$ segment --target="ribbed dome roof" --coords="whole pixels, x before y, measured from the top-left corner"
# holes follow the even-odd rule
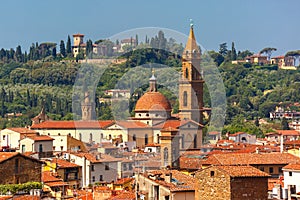
[[[160,110],[171,111],[172,110],[171,106],[169,102],[165,96],[159,92],[147,92],[138,100],[135,109],[135,111],[143,111],[156,110]]]

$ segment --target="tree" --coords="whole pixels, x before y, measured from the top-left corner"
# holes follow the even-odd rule
[[[19,44],[16,49],[15,56],[15,60],[18,62],[22,62],[22,56],[23,58],[22,54],[21,47]]]
[[[63,56],[61,57],[66,57],[66,52],[65,45],[63,40],[61,40],[60,45],[60,54]]]
[[[224,59],[224,58],[220,53],[213,51],[209,51],[209,53],[208,51],[209,55],[214,61],[217,65],[218,66],[219,66],[223,63]]]
[[[295,50],[297,51],[290,51],[286,53],[285,57],[293,57],[294,59],[294,64],[296,67],[296,62],[298,58],[299,60],[299,65],[300,63],[300,50]]]
[[[67,56],[71,56],[72,52],[71,41],[69,34],[68,37],[66,47],[66,53],[69,55]]]
[[[222,43],[221,45],[220,43],[219,52],[224,58],[227,54],[228,52],[227,46],[227,43]]]
[[[289,130],[289,127],[287,119],[284,117],[283,117],[281,122],[281,126],[282,130]]]
[[[136,33],[135,40],[135,47],[138,46],[139,42],[138,41],[138,35]]]
[[[90,58],[92,57],[93,49],[93,44],[92,40],[88,39],[90,40],[87,40],[86,47],[86,56]]]
[[[52,50],[52,54],[53,58],[56,58],[56,52],[57,54],[56,49],[56,48],[55,46]]]
[[[231,60],[236,60],[237,59],[237,55],[235,47],[234,42],[232,42],[232,46],[231,55]]]
[[[275,48],[271,47],[267,47],[263,49],[260,51],[260,54],[266,54],[268,58],[268,60],[270,60],[272,52],[278,50]]]

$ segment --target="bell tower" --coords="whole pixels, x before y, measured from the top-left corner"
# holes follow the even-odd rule
[[[82,116],[82,120],[85,121],[93,120],[94,103],[90,100],[90,94],[87,90],[84,94],[84,98],[81,104]]]
[[[203,123],[203,105],[204,107],[203,98],[203,87],[204,81],[202,75],[202,70],[200,66],[201,57],[201,53],[196,41],[193,26],[193,22],[190,25],[190,30],[187,42],[184,50],[182,56],[182,75],[179,82],[179,115],[181,119],[190,119],[195,121],[201,124]]]

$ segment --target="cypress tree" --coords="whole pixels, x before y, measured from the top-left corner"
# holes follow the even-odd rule
[[[71,40],[69,34],[68,37],[66,47],[67,54],[70,55],[72,53]]]
[[[61,40],[60,45],[60,52],[62,56],[62,57],[66,57],[66,52],[65,45],[63,40]]]

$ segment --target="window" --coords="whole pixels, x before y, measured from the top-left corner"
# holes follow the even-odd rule
[[[90,141],[94,140],[93,139],[93,136],[91,132],[90,134]]]
[[[182,138],[181,145],[183,149],[185,145],[185,138],[184,137],[185,135],[183,133]]]
[[[258,168],[262,171],[264,171],[264,167],[262,167]]]
[[[168,149],[166,146],[164,149],[164,165],[167,166],[168,164]]]
[[[188,67],[187,69],[186,67],[185,74],[185,76],[188,80],[189,74]]]
[[[79,138],[80,142],[82,139],[82,135],[83,134],[79,133]]]
[[[43,152],[43,145],[41,144],[39,144],[39,152]]]
[[[292,172],[289,172],[289,176],[292,176]]]
[[[187,93],[185,90],[183,93],[183,106],[187,106]]]
[[[109,163],[105,164],[105,170],[109,170],[109,164],[107,164]]]
[[[274,171],[273,167],[270,167],[269,169],[269,173],[273,173]]]
[[[214,177],[215,173],[214,171],[210,171],[210,176],[213,177]]]
[[[59,136],[62,134],[58,133],[58,137]]]
[[[63,146],[60,146],[61,151],[63,151]]]
[[[136,136],[137,135],[133,134],[133,141],[136,141]]]
[[[103,139],[104,135],[103,137],[103,133],[101,133],[101,139]]]
[[[148,134],[145,134],[145,145],[149,144],[148,143]]]
[[[7,135],[3,135],[3,140],[5,140],[6,136]]]
[[[91,165],[91,171],[92,171],[96,170],[94,169],[94,165]]]
[[[129,170],[132,170],[133,169],[132,164],[129,164]]]
[[[194,139],[193,144],[194,142],[194,148],[197,148],[197,134],[194,134]]]
[[[92,176],[92,182],[95,182],[95,176]]]
[[[50,136],[50,133],[48,133],[48,136]]]
[[[54,145],[52,148],[54,152],[56,147]]]
[[[25,145],[23,143],[22,148],[22,153],[26,152],[25,151]]]
[[[125,164],[123,164],[123,170],[127,171],[127,165]]]
[[[99,175],[99,181],[103,181],[103,175]]]
[[[15,173],[18,174],[19,172],[19,159],[17,159],[19,158],[15,159]]]
[[[280,174],[281,173],[283,172],[282,167],[279,167],[278,169]]]

